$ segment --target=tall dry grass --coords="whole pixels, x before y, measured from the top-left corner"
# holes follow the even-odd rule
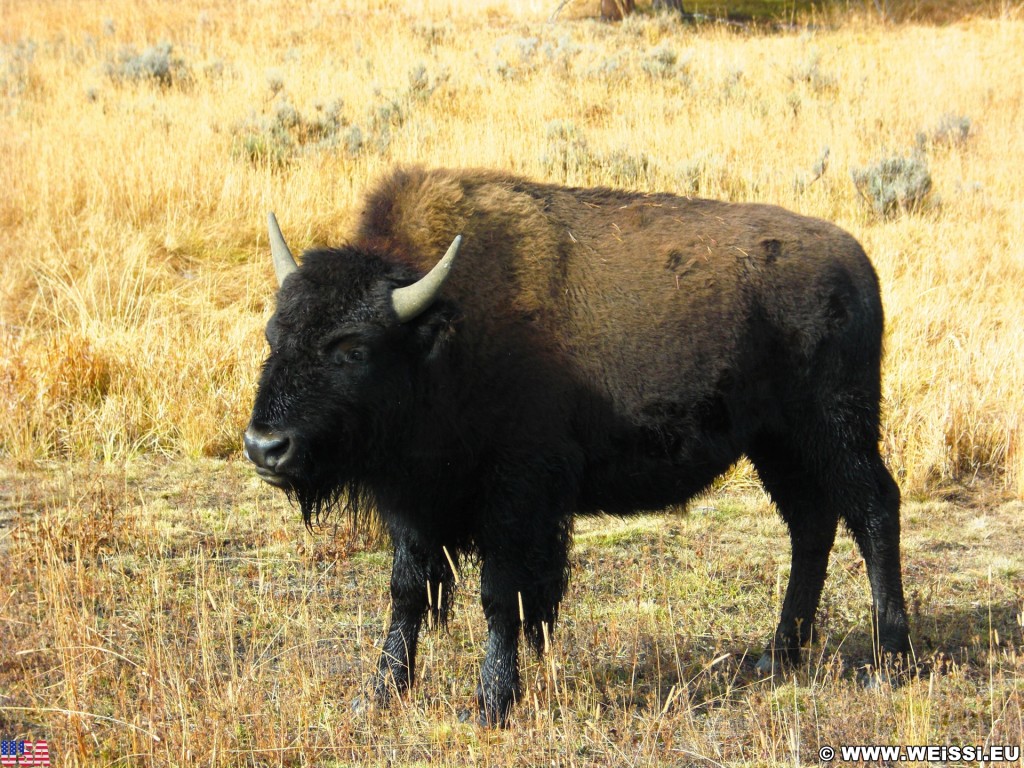
[[[1019,6],[1001,4],[1001,14],[942,27],[884,25],[849,18],[835,28],[768,34],[688,27],[646,16],[614,26],[569,16],[545,25],[554,3],[485,3],[432,0],[418,4],[333,2],[3,2],[0,14],[0,457],[9,461],[131,457],[143,453],[227,456],[237,451],[263,349],[261,328],[273,302],[263,225],[266,210],[273,208],[296,247],[343,240],[366,186],[396,163],[495,167],[567,184],[606,184],[779,204],[840,223],[861,239],[879,270],[888,317],[884,449],[905,490],[917,495],[984,476],[1023,496],[1024,298],[1024,136],[1018,120],[1024,106],[1024,29]],[[916,211],[887,219],[874,214],[854,188],[850,173],[893,155],[924,159],[933,180],[932,194]],[[166,76],[146,76],[142,53],[171,43]],[[966,135],[940,136],[948,116],[969,118]]]
[[[799,665],[771,683],[754,673],[753,663],[774,627],[788,572],[788,536],[763,493],[731,493],[706,499],[693,514],[582,521],[577,530],[571,591],[545,658],[523,654],[524,694],[508,731],[489,731],[461,719],[473,706],[486,628],[479,602],[477,567],[466,564],[447,632],[423,632],[413,690],[386,710],[365,706],[388,611],[388,555],[357,538],[305,537],[297,547],[295,514],[280,494],[270,493],[240,462],[200,461],[179,463],[135,461],[124,467],[69,466],[53,471],[0,471],[0,524],[11,507],[19,524],[0,533],[0,733],[8,738],[47,739],[55,766],[260,766],[341,768],[345,766],[816,766],[819,747],[862,744],[1024,746],[1024,559],[1018,550],[1021,501],[979,509],[944,501],[906,502],[904,543],[915,649],[922,675],[902,686],[862,687],[853,666],[871,655],[868,582],[853,540],[842,535],[833,552],[816,628],[821,637]]]

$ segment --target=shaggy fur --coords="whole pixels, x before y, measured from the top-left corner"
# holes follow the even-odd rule
[[[267,334],[271,345],[247,435],[274,441],[274,460],[255,459],[262,474],[297,497],[307,521],[340,499],[378,511],[394,542],[393,613],[375,686],[380,699],[411,684],[418,632],[428,611],[443,624],[455,585],[448,557],[479,556],[489,639],[478,695],[482,721],[503,724],[519,691],[518,631],[539,651],[566,589],[573,515],[600,511],[623,515],[685,503],[745,453],[752,461],[792,533],[792,569],[779,626],[759,666],[769,672],[777,660],[795,660],[811,630],[838,521],[843,520],[865,555],[882,651],[902,655],[910,650],[899,561],[899,493],[878,452],[882,312],[876,275],[857,241],[835,226],[775,208],[600,189],[568,189],[487,171],[413,170],[397,170],[369,194],[354,241],[343,248],[310,251],[281,287]],[[399,325],[390,306],[390,292],[427,272],[459,232],[464,242],[439,300],[421,317]]]

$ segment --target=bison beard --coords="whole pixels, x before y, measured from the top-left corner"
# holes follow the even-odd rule
[[[271,244],[281,291],[266,333],[272,349],[261,377],[244,448],[262,477],[297,499],[307,526],[341,503],[358,518],[377,512],[393,540],[392,613],[373,687],[380,703],[411,686],[421,625],[447,623],[459,558],[478,557],[488,638],[478,691],[480,720],[504,725],[519,691],[518,633],[541,653],[566,589],[574,515],[603,512],[622,515],[685,503],[743,455],[749,456],[790,531],[793,565],[778,627],[757,667],[766,674],[796,658],[810,639],[830,550],[841,519],[864,555],[872,591],[879,662],[906,661],[910,649],[899,556],[899,493],[878,452],[882,315],[877,279],[859,244],[834,226],[775,208],[597,189],[567,189],[486,171],[428,171],[398,170],[369,195],[352,245],[308,252],[298,267],[271,217]]]

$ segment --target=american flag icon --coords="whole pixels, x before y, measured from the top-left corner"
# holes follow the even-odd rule
[[[24,766],[43,766],[47,767],[51,765],[49,757],[48,745],[46,741],[2,740],[0,744],[0,764],[3,768],[14,767],[20,768]]]

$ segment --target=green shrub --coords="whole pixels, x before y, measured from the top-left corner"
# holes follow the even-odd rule
[[[268,163],[272,165],[282,165],[301,154],[332,150],[342,142],[348,149],[352,144],[348,134],[342,135],[342,129],[349,125],[342,115],[343,104],[339,98],[327,105],[318,104],[315,108],[316,116],[307,119],[284,96],[277,104],[273,115],[253,115],[233,128],[235,136],[234,147],[236,154],[256,163]]]
[[[105,67],[106,75],[116,82],[149,82],[165,87],[187,83],[191,78],[190,71],[183,58],[173,55],[173,45],[165,42],[148,48],[140,53],[130,47],[122,48],[116,61],[108,61]]]
[[[594,159],[585,138],[571,121],[554,120],[548,123],[545,146],[540,159],[547,175],[564,179],[572,175],[576,175],[590,166]]]
[[[923,207],[932,189],[932,181],[925,156],[920,152],[915,152],[908,156],[895,155],[863,169],[853,169],[851,173],[855,187],[863,200],[869,205],[874,213],[883,218],[891,218],[900,214],[917,212]]]
[[[616,186],[635,189],[652,189],[655,185],[656,164],[646,153],[632,154],[624,149],[617,149],[599,158],[598,162],[605,170],[612,184]]]
[[[34,78],[33,73],[33,68],[35,56],[38,46],[34,40],[19,40],[16,44],[0,46],[0,94],[5,94],[10,98],[20,96],[31,90]]]
[[[675,50],[666,44],[662,44],[648,52],[640,62],[641,69],[653,78],[667,78],[675,75],[677,68],[678,56]]]
[[[931,147],[941,146],[950,147],[957,147],[966,144],[970,136],[972,122],[969,117],[950,113],[946,113],[942,117],[936,127],[930,131],[922,131],[917,134],[917,141],[918,149],[923,151]]]
[[[805,84],[813,93],[822,94],[836,89],[838,84],[837,77],[821,69],[821,52],[813,51],[807,59],[794,65],[787,76],[792,84]]]

